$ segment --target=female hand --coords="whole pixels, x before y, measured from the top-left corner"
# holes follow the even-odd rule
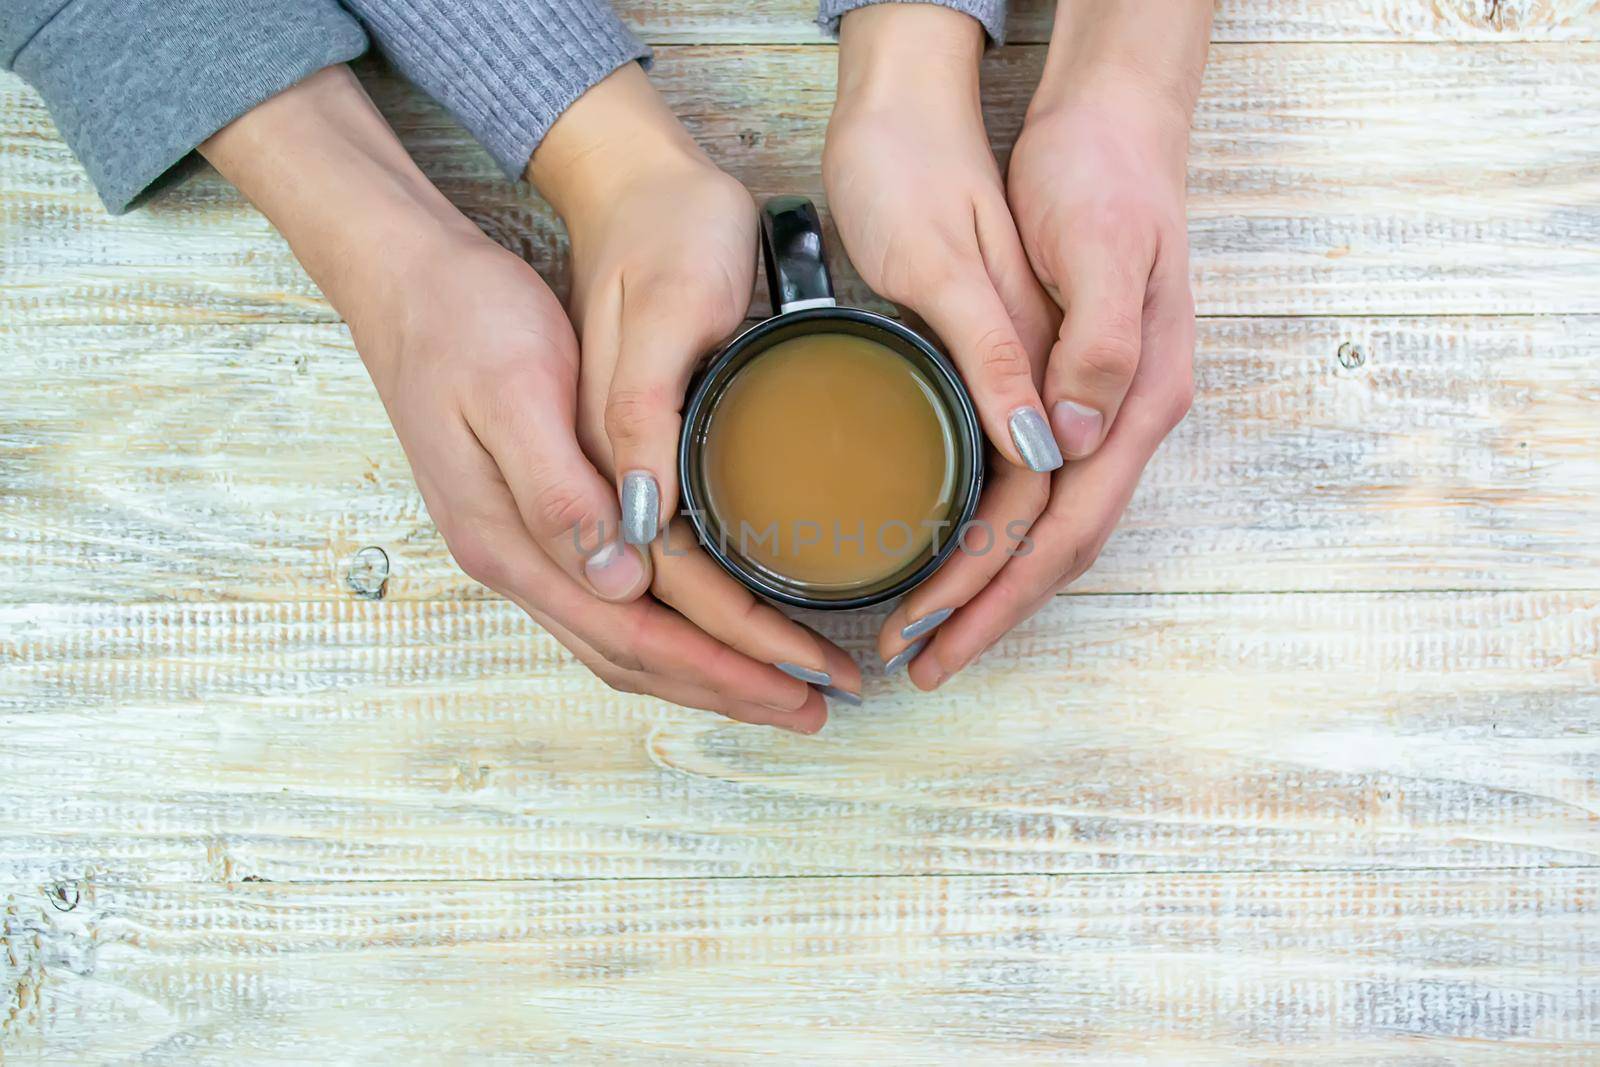
[[[699,361],[739,328],[749,308],[756,260],[756,209],[747,190],[708,159],[664,105],[639,68],[630,64],[594,87],[559,120],[535,155],[529,175],[566,221],[574,252],[572,310],[583,343],[577,432],[585,450],[617,483],[627,542],[651,547],[655,597],[740,657],[746,669],[810,683],[825,697],[859,704],[860,672],[847,653],[761,601],[719,568],[696,544],[689,523],[677,517],[677,460],[682,408],[689,379]],[[827,713],[820,698],[794,715],[808,729],[820,728]]]
[[[953,611],[910,669],[915,684],[930,690],[964,667],[1091,565],[1110,536],[1155,448],[1186,414],[1191,400],[1194,309],[1189,283],[1184,190],[1189,123],[1209,33],[1210,4],[1192,0],[1174,6],[1166,33],[1152,35],[1133,5],[1112,1],[1094,5],[1060,5],[1050,58],[1010,162],[1009,200],[1032,270],[1065,317],[1049,355],[1043,391],[1054,433],[1069,461],[1054,477],[1047,506],[1028,534],[1031,550],[1007,560],[987,586],[969,599],[931,582],[913,594],[886,626],[879,645],[887,655],[904,654],[911,644],[894,627],[903,620]]]
[[[917,312],[941,338],[969,385],[988,438],[1006,462],[1042,473],[1059,467],[1062,461],[1035,384],[1044,353],[1055,330],[1054,309],[1034,277],[1008,209],[1001,177],[984,129],[978,90],[978,64],[985,32],[972,17],[936,5],[892,3],[855,9],[842,19],[837,100],[827,134],[822,166],[830,210],[852,262],[876,292]]]

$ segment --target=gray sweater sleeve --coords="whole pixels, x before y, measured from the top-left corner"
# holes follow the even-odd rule
[[[363,21],[376,44],[396,68],[444,106],[481,142],[510,177],[520,178],[533,152],[552,124],[583,92],[629,61],[649,61],[650,51],[617,18],[604,0],[343,0]]]
[[[324,67],[353,59],[368,48],[367,28],[397,68],[452,111],[512,177],[518,177],[549,126],[585,90],[628,61],[648,59],[649,51],[600,0],[102,0],[100,0],[0,0],[0,65],[19,74],[41,93],[61,133],[85,167],[110,212],[120,213],[211,134],[251,108]]]
[[[241,114],[320,69],[359,56],[368,44],[358,21],[332,0],[0,0],[0,66],[14,70],[41,94],[59,130],[86,169],[109,211],[120,213],[203,140]]]
[[[1006,0],[820,0],[817,22],[830,34],[837,34],[841,17],[851,11],[871,4],[887,2],[933,2],[962,12],[978,20],[983,26],[992,42],[997,45],[1003,44],[1005,37]]]

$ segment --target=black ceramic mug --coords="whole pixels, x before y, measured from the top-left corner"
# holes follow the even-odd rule
[[[715,355],[689,388],[678,459],[683,499],[702,545],[735,578],[762,597],[797,607],[838,610],[866,607],[904,594],[933,574],[958,546],[961,531],[976,509],[983,476],[983,441],[974,405],[953,365],[932,342],[894,319],[870,312],[836,305],[823,248],[821,225],[814,205],[804,197],[786,196],[769,199],[761,211],[761,244],[774,315],[742,332]],[[906,360],[947,420],[954,439],[950,451],[952,493],[944,532],[893,572],[866,582],[840,586],[823,586],[794,579],[748,558],[715,513],[707,488],[705,444],[714,411],[732,381],[753,359],[784,341],[813,334],[844,334],[868,339]]]

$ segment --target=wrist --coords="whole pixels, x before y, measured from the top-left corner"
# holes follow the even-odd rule
[[[715,167],[664,103],[637,64],[630,62],[589,89],[558,118],[534,153],[526,172],[527,178],[563,219],[570,231],[590,219],[601,217],[639,181]]]
[[[349,70],[342,66],[326,69],[246,113],[199,146],[201,153],[257,206],[289,242],[297,258],[342,316],[352,319],[360,305],[388,289],[407,264],[428,257],[444,237],[483,236],[420,172]]]
[[[1176,0],[1162,7],[1161,33],[1152,33],[1150,7],[1144,0],[1103,0],[1096,4],[1058,3],[1044,70],[1028,111],[1029,122],[1039,113],[1066,107],[1108,85],[1145,101],[1151,109],[1171,115],[1187,129],[1198,95],[1209,41],[1212,12],[1212,0]]]
[[[870,109],[880,104],[895,105],[905,100],[960,99],[979,107],[979,67],[985,44],[985,30],[977,20],[961,12],[936,4],[899,2],[873,3],[846,13],[841,21],[837,105]]]

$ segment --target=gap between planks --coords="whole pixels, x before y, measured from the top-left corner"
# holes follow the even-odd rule
[[[822,881],[925,881],[931,879],[1037,879],[1086,881],[1156,877],[1244,877],[1253,878],[1320,874],[1368,876],[1435,873],[1452,876],[1530,872],[1581,872],[1600,869],[1600,863],[1552,863],[1538,865],[1516,864],[1458,866],[1436,865],[1327,866],[1249,867],[1153,868],[1133,870],[1044,871],[1032,870],[959,870],[916,872],[804,872],[788,874],[706,875],[440,877],[374,878],[272,878],[253,876],[240,879],[142,879],[89,875],[83,878],[63,878],[41,884],[63,886],[85,881],[107,888],[135,886],[154,890],[202,887],[248,889],[256,886],[319,887],[358,886],[363,888],[416,885],[485,885],[711,883]],[[42,883],[0,880],[0,890],[30,888]]]

